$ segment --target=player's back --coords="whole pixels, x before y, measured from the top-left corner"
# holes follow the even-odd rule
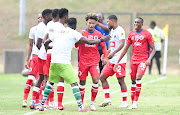
[[[93,45],[89,45],[87,44],[83,43],[79,45],[79,63],[83,64],[84,65],[94,65],[98,63],[99,63],[100,58],[98,50],[98,44]],[[100,39],[102,36],[102,34],[98,31],[94,29],[94,32],[88,32],[88,31],[86,28],[85,31],[84,36],[88,38],[89,39]]]

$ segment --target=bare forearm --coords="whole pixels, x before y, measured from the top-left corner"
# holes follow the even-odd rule
[[[27,62],[30,58],[32,51],[32,46],[30,45],[28,49],[28,53],[26,59]]]
[[[99,26],[107,32],[108,31],[109,31],[108,27],[107,27],[104,25],[100,23]]]
[[[153,48],[151,53],[148,59],[151,60],[155,54],[156,51],[155,48]]]
[[[48,49],[49,43],[53,42],[49,39],[47,39],[44,44],[46,49]]]
[[[125,48],[124,49],[120,55],[119,59],[118,59],[117,63],[119,63],[124,56],[126,54],[128,49],[130,45],[126,44]]]

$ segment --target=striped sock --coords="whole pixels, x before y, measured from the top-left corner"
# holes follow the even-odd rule
[[[136,86],[135,97],[134,101],[138,102],[136,101],[138,101],[141,90],[142,81],[140,80],[136,80]]]
[[[24,100],[27,100],[31,87],[31,85],[34,79],[34,76],[32,75],[28,75],[28,79],[25,85],[24,90]]]
[[[137,84],[132,84],[131,87],[131,97],[132,103],[133,103],[135,95],[136,85]]]
[[[95,84],[93,83],[91,90],[91,102],[94,102],[98,92],[99,84]]]
[[[79,89],[81,94],[82,102],[84,102],[84,98],[85,90],[85,85],[79,85]]]
[[[127,104],[127,89],[123,90],[121,90],[123,103]]]
[[[47,82],[47,86],[45,88],[42,101],[42,103],[43,107],[51,91],[51,88],[54,86],[52,85],[48,83]]]
[[[110,96],[110,92],[109,87],[103,87],[103,91],[105,96],[105,100],[110,101],[111,101]]]
[[[63,82],[59,82],[57,87],[57,91],[58,101],[58,107],[62,107],[62,103],[64,91],[64,83]]]
[[[74,86],[73,88],[72,86],[72,89],[74,96],[76,99],[79,109],[84,109],[84,106],[82,102],[80,91],[78,86]]]

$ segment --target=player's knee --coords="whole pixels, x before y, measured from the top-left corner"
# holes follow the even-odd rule
[[[121,84],[121,86],[125,84],[124,79],[125,78],[118,78],[118,82],[120,86]]]
[[[95,79],[97,80],[93,80],[93,82],[94,84],[98,84],[99,80],[100,79]]]
[[[86,80],[80,80],[80,85],[85,85],[86,84]]]
[[[108,78],[103,74],[101,74],[100,78],[101,82],[103,82]]]
[[[131,78],[132,84],[136,84],[136,78],[132,78],[132,80]]]

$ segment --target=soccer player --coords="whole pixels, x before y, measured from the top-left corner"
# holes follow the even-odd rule
[[[51,35],[53,34],[55,30],[54,29],[56,22],[60,21],[59,20],[59,9],[54,9],[52,12],[52,14],[53,20],[49,22],[48,21],[47,27],[47,31],[46,35],[44,39],[45,41],[49,36],[53,36]],[[45,75],[46,76],[48,76],[48,77],[44,77],[47,79],[44,79],[44,82],[47,82],[49,77],[49,69],[50,67],[51,55],[53,44],[53,42],[49,44],[49,48],[47,50],[47,57],[46,62],[44,67]],[[51,92],[49,96],[47,101],[46,102],[46,108],[50,107],[54,108],[52,107],[56,108],[57,106],[54,100],[54,87],[53,87]],[[43,91],[45,87],[45,84],[43,87]],[[42,96],[44,93],[44,91],[43,92],[42,90]],[[50,101],[50,106],[49,103],[49,99]]]
[[[34,46],[36,51],[35,54],[38,55],[38,67],[39,77],[35,84],[34,88],[33,89],[32,99],[30,105],[29,104],[30,109],[35,109],[35,105],[36,97],[39,93],[40,87],[41,84],[44,79],[44,74],[43,67],[45,63],[46,58],[44,54],[44,52],[42,53],[41,58],[39,58],[40,56],[40,49],[39,51],[40,47],[42,50],[43,52],[43,46],[42,44],[42,49],[41,46],[41,45],[46,33],[47,26],[46,26],[48,22],[52,20],[52,10],[48,9],[45,9],[42,13],[43,20],[42,21],[42,22],[37,25],[37,32],[35,41],[35,45]]]
[[[57,27],[59,28],[60,26],[63,30],[64,26],[64,24],[67,23],[68,17],[68,9],[64,8],[60,8],[58,12],[59,12],[58,16],[60,17],[58,19],[57,15],[56,18],[53,23],[53,21],[50,21],[47,26],[48,30],[48,37],[46,38],[50,38],[51,35],[52,37],[55,32],[56,30],[56,25],[58,24],[61,25]],[[59,110],[63,110],[64,108],[62,104],[62,102],[64,91],[64,79],[62,78],[60,78],[60,80],[57,86],[58,103],[58,108]],[[50,66],[51,54],[47,54],[47,65],[46,67],[48,71],[45,71],[48,73],[46,73],[49,77],[49,70]],[[47,50],[47,53],[51,53],[52,52],[53,42],[49,44],[51,48]],[[57,24],[56,22],[58,20],[59,20]],[[52,12],[52,15],[54,18],[53,14]],[[50,96],[52,95],[51,93]]]
[[[80,82],[80,89],[82,98],[82,102],[84,99],[85,89],[86,79],[88,75],[88,71],[89,71],[92,77],[93,85],[92,83],[91,94],[91,99],[90,106],[89,104],[91,110],[94,111],[96,110],[94,103],[96,96],[98,92],[99,83],[98,85],[100,73],[99,68],[99,64],[100,58],[98,50],[98,44],[92,45],[87,44],[83,43],[79,45],[79,68],[78,75]],[[102,34],[98,31],[95,29],[96,22],[98,19],[96,13],[90,13],[86,16],[85,20],[86,18],[87,29],[81,30],[84,31],[84,36],[85,36],[89,39],[100,39],[102,36]],[[102,61],[104,65],[105,64],[107,63],[107,50],[105,42],[101,42],[100,45],[102,48],[103,53],[105,57]]]
[[[130,72],[132,83],[131,89],[131,93],[132,105],[127,109],[136,109],[138,105],[138,101],[141,89],[142,83],[142,81],[141,80],[144,74],[147,67],[148,66],[150,65],[151,60],[154,55],[156,51],[154,45],[154,40],[152,39],[152,35],[146,30],[142,28],[143,24],[143,20],[141,17],[137,17],[135,20],[134,25],[135,30],[130,32],[125,47],[120,56],[114,68],[115,71],[119,63],[122,59],[126,53],[130,45],[132,44],[133,49],[131,57],[131,67]],[[150,47],[152,52],[150,54]]]
[[[88,110],[84,108],[84,106],[82,102],[81,95],[79,89],[78,84],[76,81],[75,77],[71,63],[71,51],[76,41],[85,42],[83,43],[92,44],[96,44],[101,42],[106,41],[110,39],[110,36],[107,36],[102,39],[87,39],[87,38],[82,36],[79,32],[75,31],[76,27],[76,22],[77,24],[76,18],[71,18],[69,19],[68,20],[68,26],[70,26],[64,29],[63,29],[57,25],[58,28],[57,29],[54,36],[46,41],[45,44],[46,48],[51,41],[54,41],[53,50],[51,55],[51,59],[50,72],[49,80],[45,89],[42,102],[42,106],[39,109],[39,111],[44,111],[44,106],[45,102],[47,99],[52,87],[53,87],[54,83],[58,83],[60,78],[63,77],[63,78],[67,83],[71,85],[73,93],[75,97],[79,108],[79,112],[88,112]]]
[[[108,35],[109,35],[109,31],[110,31],[107,25],[108,24],[103,22],[104,18],[104,17],[103,13],[97,13],[98,19],[97,23],[96,24],[95,29],[99,31],[100,33],[101,31],[101,34],[105,36]],[[99,62],[100,74],[102,72],[104,65],[103,66],[101,59]],[[98,50],[101,58],[102,53],[103,55],[102,49],[99,43],[98,46]],[[109,46],[109,40],[104,43],[106,43],[106,47],[108,50]]]
[[[34,78],[37,79],[38,77],[37,65],[37,61],[36,59],[37,55],[30,55],[33,54],[34,50],[33,52],[34,43],[33,43],[35,39],[35,35],[37,30],[37,25],[35,26],[30,29],[29,38],[29,45],[28,52],[25,64],[25,68],[28,69],[29,69],[28,72],[28,78],[24,88],[24,97],[22,107],[27,107],[27,99],[31,88],[31,84],[33,83]],[[38,14],[38,22],[39,24],[42,20],[42,14]],[[31,56],[31,60],[30,58]]]
[[[118,63],[118,67],[114,72],[113,69],[114,65],[116,64],[119,57],[124,47],[125,41],[125,33],[124,29],[120,26],[118,25],[117,20],[118,20],[116,16],[114,15],[110,15],[107,19],[107,24],[109,28],[112,28],[110,34],[112,37],[110,41],[110,48],[108,51],[109,54],[108,57],[110,60],[104,68],[100,76],[100,78],[102,85],[105,96],[105,100],[98,106],[103,107],[104,107],[111,104],[110,94],[109,85],[107,79],[109,76],[113,76],[116,72],[116,77],[121,88],[122,96],[122,104],[118,107],[122,108],[126,108],[128,106],[127,99],[127,89],[126,84],[124,80],[124,79],[126,75],[126,71],[125,71],[127,59],[127,57],[126,53],[122,60]],[[103,54],[102,57],[103,59]]]

